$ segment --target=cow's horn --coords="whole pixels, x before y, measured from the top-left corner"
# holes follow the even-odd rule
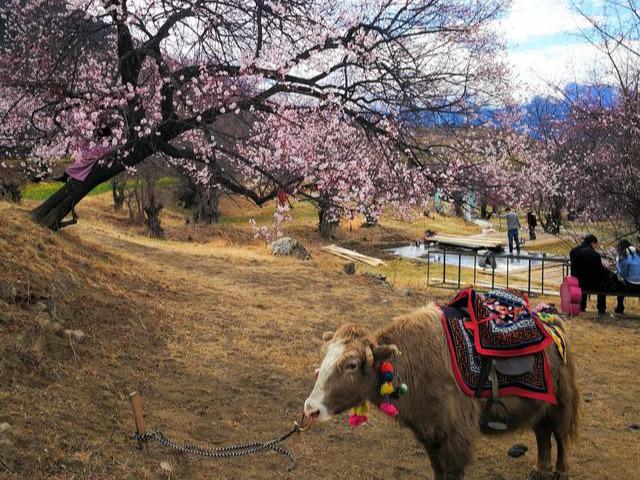
[[[373,355],[376,361],[386,361],[394,357],[399,357],[401,353],[396,345],[390,344],[392,345],[383,345],[375,347],[373,351]]]
[[[373,366],[374,360],[374,355],[372,349],[368,346],[366,347],[365,348],[365,357],[366,363],[369,367]]]

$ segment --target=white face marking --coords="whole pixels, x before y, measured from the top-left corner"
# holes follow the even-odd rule
[[[324,404],[324,400],[326,383],[334,370],[337,362],[343,354],[345,350],[345,346],[340,343],[335,343],[330,345],[320,367],[318,376],[312,392],[305,402],[304,409],[305,415],[310,416],[318,412],[316,420],[320,422],[328,420],[331,416]]]

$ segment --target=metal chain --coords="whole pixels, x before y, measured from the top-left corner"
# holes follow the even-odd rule
[[[288,469],[291,472],[296,466],[296,459],[295,455],[279,444],[300,430],[296,422],[292,430],[283,435],[268,442],[252,442],[244,444],[217,448],[205,448],[187,443],[180,444],[167,438],[159,431],[151,431],[141,435],[137,433],[133,434],[133,438],[139,442],[143,442],[154,441],[162,446],[182,453],[211,458],[234,458],[255,453],[266,450],[271,450],[288,457],[291,463]]]

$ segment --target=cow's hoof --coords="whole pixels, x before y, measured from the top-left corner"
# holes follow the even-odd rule
[[[552,480],[569,480],[569,474],[565,472],[554,471],[553,475]]]
[[[528,475],[528,480],[555,480],[554,473],[550,471],[546,471],[534,470]]]

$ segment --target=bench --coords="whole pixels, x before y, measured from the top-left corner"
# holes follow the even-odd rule
[[[623,292],[605,291],[597,291],[583,290],[582,293],[588,295],[597,295],[612,296],[633,297],[640,298],[640,292],[627,292],[621,291]]]

